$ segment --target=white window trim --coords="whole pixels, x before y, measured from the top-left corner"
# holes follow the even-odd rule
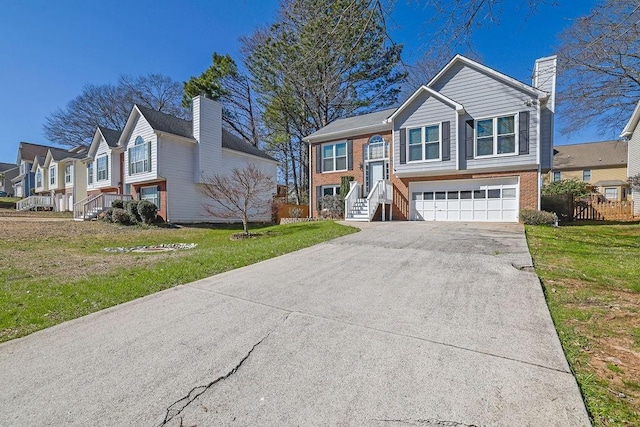
[[[552,182],[556,182],[562,180],[562,175],[561,171],[552,171]],[[558,179],[555,178],[555,174],[557,173],[558,175]]]
[[[340,185],[323,185],[322,187],[321,185],[322,197],[325,197],[324,190],[329,188],[333,189],[333,194],[330,196],[334,196],[339,195]]]
[[[609,200],[610,198],[611,200],[616,199],[616,200],[619,198],[620,194],[617,187],[604,187],[603,190],[603,194],[605,198]],[[609,198],[607,195],[607,190],[614,190],[616,194],[615,195],[614,197]]]
[[[71,164],[67,164],[69,165],[65,165],[65,184],[72,184],[73,180],[73,168]],[[67,172],[68,170],[68,174]]]
[[[161,197],[161,193],[157,185],[152,185],[150,186],[146,186],[140,187],[139,194],[139,199],[142,200],[146,200],[151,201],[151,200],[143,198],[142,196],[143,190],[151,188],[155,188],[156,194],[157,203],[154,203],[158,209],[160,209]]]
[[[321,163],[322,173],[328,173],[343,172],[348,171],[349,164],[349,160],[348,145],[346,140],[344,141],[339,141],[321,144],[320,146],[321,152]],[[336,153],[336,145],[343,144],[345,145],[345,163],[346,169],[336,169],[336,162],[337,158]],[[324,147],[331,145],[333,148],[333,152],[332,156],[334,169],[330,170],[324,170],[324,159],[325,161],[324,152]]]
[[[592,170],[590,169],[584,169],[582,172],[582,181],[585,182],[591,181],[592,174]],[[589,173],[589,179],[585,180],[585,172],[588,171]]]
[[[38,168],[36,171],[35,176],[35,184],[36,188],[42,188],[43,186],[43,174],[42,169]],[[40,181],[38,184],[38,177],[39,175]]]
[[[96,182],[108,181],[109,179],[109,166],[108,155],[104,155],[96,158],[95,164],[96,176]],[[100,170],[98,162],[102,159],[106,159],[106,169],[105,167],[106,177],[104,178],[100,178]]]
[[[519,112],[509,113],[486,117],[481,117],[474,120],[474,159],[482,159],[500,157],[507,157],[519,155]],[[499,118],[510,117],[514,116],[515,151],[512,153],[507,153],[497,154],[498,147],[497,121]],[[493,154],[489,155],[477,155],[477,123],[480,121],[489,120],[491,119],[492,121]]]
[[[442,122],[436,122],[438,123],[426,124],[426,125],[408,128],[406,130],[407,139],[406,146],[406,154],[407,164],[423,163],[436,162],[442,161]],[[426,155],[426,146],[427,144],[425,140],[426,134],[426,127],[432,127],[434,126],[438,126],[439,140],[438,138],[439,150],[439,154],[438,158],[432,159],[425,159]],[[410,160],[409,149],[411,145],[409,141],[410,130],[421,129],[421,137],[422,155],[422,159],[418,160]]]
[[[49,185],[55,186],[56,184],[57,179],[56,172],[57,167],[55,166],[50,166],[49,169]],[[53,174],[52,172],[53,170]]]
[[[96,180],[95,181],[94,172],[94,162],[89,162],[87,165],[87,184],[89,185],[93,185]]]
[[[152,172],[152,167],[151,160],[149,157],[148,153],[151,149],[150,147],[151,141],[145,141],[141,138],[143,142],[140,144],[135,144],[135,139],[133,144],[128,147],[127,152],[127,161],[128,175],[132,176]],[[139,147],[144,147],[145,157],[141,160],[132,163],[131,156],[131,151]],[[132,165],[142,163],[142,170],[134,172]],[[147,163],[147,168],[145,168],[145,163]],[[138,136],[136,139],[140,137]]]

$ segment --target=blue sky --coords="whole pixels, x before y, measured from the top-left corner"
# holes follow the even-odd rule
[[[272,23],[278,6],[277,0],[101,1],[51,0],[0,0],[0,162],[14,162],[20,140],[49,145],[42,132],[42,126],[50,112],[65,105],[81,92],[83,85],[115,82],[120,74],[140,75],[159,72],[182,82],[200,73],[210,65],[212,52],[228,53],[235,57],[239,55],[239,37],[250,34],[255,28]],[[531,16],[523,0],[506,0],[499,23],[481,28],[474,35],[474,43],[483,63],[529,84],[535,58],[552,55],[557,44],[557,34],[577,17],[586,14],[596,0],[559,0],[559,6],[542,6],[536,14]],[[405,44],[403,59],[409,63],[414,62],[429,43],[430,11],[413,0],[398,0],[389,24],[394,41]],[[556,132],[556,144],[584,142],[617,137],[615,134],[598,135],[591,128],[567,137]]]

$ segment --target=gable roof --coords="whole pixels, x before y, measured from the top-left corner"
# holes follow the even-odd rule
[[[15,164],[0,162],[0,172],[5,172],[12,169],[19,167]]]
[[[439,79],[457,63],[461,63],[484,73],[511,86],[519,89],[539,98],[544,99],[548,98],[549,94],[522,82],[505,74],[470,59],[462,55],[458,54],[451,59],[448,64],[443,67],[425,86],[430,87],[436,83]]]
[[[98,130],[102,135],[104,139],[109,147],[117,147],[122,131],[113,130],[102,126],[98,126]]]
[[[421,93],[426,92],[429,96],[434,98],[450,106],[455,109],[458,114],[464,114],[465,112],[464,107],[460,104],[440,93],[428,87],[423,85],[414,92],[391,116],[386,119],[387,122],[391,122],[397,115],[411,104]]]
[[[193,139],[193,130],[192,121],[179,118],[166,113],[161,112],[145,107],[136,104],[136,106],[140,112],[154,130]]]
[[[608,141],[586,143],[556,146],[554,148],[553,169],[560,169],[610,167],[624,167],[627,163],[627,153],[628,145],[627,141],[614,140]]]
[[[51,146],[47,146],[25,142],[20,142],[18,150],[17,164],[22,160],[33,161],[36,156],[40,156],[44,159],[50,147]]]
[[[621,138],[630,138],[633,134],[635,130],[640,119],[640,101],[639,100],[628,122],[620,135]]]
[[[335,120],[327,125],[303,139],[310,143],[322,140],[327,140],[331,138],[339,138],[360,133],[372,133],[376,131],[391,129],[391,125],[386,120],[397,110],[394,108]]]
[[[161,112],[137,105],[134,106],[136,107],[154,130],[171,134],[195,140],[193,133],[193,121],[179,118],[166,113]],[[256,156],[273,161],[276,160],[266,153],[223,128],[221,146],[224,148]]]
[[[270,160],[275,161],[275,159],[256,147],[234,134],[223,128],[222,131],[222,148],[226,148],[232,150],[249,154]]]

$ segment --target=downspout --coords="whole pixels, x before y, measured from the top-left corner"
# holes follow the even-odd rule
[[[541,136],[541,103],[539,99],[536,104],[537,124],[537,131],[536,129],[537,137],[537,200],[537,210],[541,210],[541,196],[542,184],[541,161],[541,145],[542,141]],[[551,147],[551,151],[553,152],[553,147]],[[549,131],[553,132],[553,128]]]
[[[308,152],[308,169],[309,185],[308,192],[309,214],[308,213],[309,218],[313,218],[312,211],[312,176],[312,167],[311,163],[312,157],[312,146],[311,142],[308,142],[309,147]]]

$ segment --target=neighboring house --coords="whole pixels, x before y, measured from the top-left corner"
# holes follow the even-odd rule
[[[640,121],[640,100],[623,130],[620,136],[628,141],[628,156],[627,161],[628,168],[627,173],[627,177],[634,177],[640,174],[640,129],[638,129],[638,124]],[[640,191],[637,189],[632,189],[632,198],[634,202],[634,213],[636,216],[640,216]]]
[[[37,156],[43,159],[46,157],[47,151],[52,147],[25,142],[21,142],[18,149],[17,164],[19,168],[18,175],[11,180],[13,188],[13,196],[22,198],[30,196],[35,188],[35,174],[32,170],[34,160]]]
[[[0,192],[4,192],[11,197],[14,193],[12,182],[12,180],[19,175],[19,167],[15,164],[8,163],[4,163],[0,162]]]
[[[55,211],[73,211],[75,201],[81,200],[85,198],[87,194],[87,181],[85,165],[83,161],[87,155],[86,147],[80,146],[69,150],[51,147],[48,151],[41,168],[43,175],[43,191],[52,197]],[[36,187],[38,183],[38,170],[36,170]],[[36,192],[39,192],[37,187]]]
[[[98,127],[96,131],[88,152],[88,158],[85,164],[87,175],[87,190],[88,196],[94,196],[103,193],[122,194],[124,189],[124,181],[122,173],[123,169],[124,153],[124,148],[117,145],[122,132],[113,130],[103,127]],[[130,195],[130,190],[125,193]]]
[[[627,181],[627,167],[628,145],[626,141],[615,140],[598,142],[564,145],[554,147],[554,153],[553,168],[545,178],[546,182],[557,181],[567,179],[574,179],[591,184],[597,192],[604,196],[607,200],[614,201],[627,200],[629,185]]]
[[[88,189],[90,194],[104,192],[130,194],[135,198],[149,200],[159,207],[159,215],[165,220],[173,222],[200,222],[223,221],[206,215],[202,204],[211,202],[198,191],[207,176],[229,173],[234,167],[241,168],[252,162],[274,178],[274,193],[278,162],[262,151],[222,128],[222,108],[220,103],[197,96],[193,101],[193,121],[186,120],[140,106],[135,105],[121,134],[101,128],[97,130],[90,148],[87,162],[89,182]],[[255,219],[270,221],[270,215]]]
[[[555,96],[556,56],[541,58],[535,62],[533,85],[526,84],[458,54],[426,85],[421,87],[397,109],[386,110],[335,121],[304,139],[310,146],[310,211],[318,217],[319,200],[325,195],[339,194],[342,176],[349,176],[355,179],[351,193],[346,195],[345,218],[371,220],[375,214],[380,215],[384,204],[390,204],[393,219],[411,220],[464,221],[517,221],[519,209],[538,209],[542,176],[551,169]]]

